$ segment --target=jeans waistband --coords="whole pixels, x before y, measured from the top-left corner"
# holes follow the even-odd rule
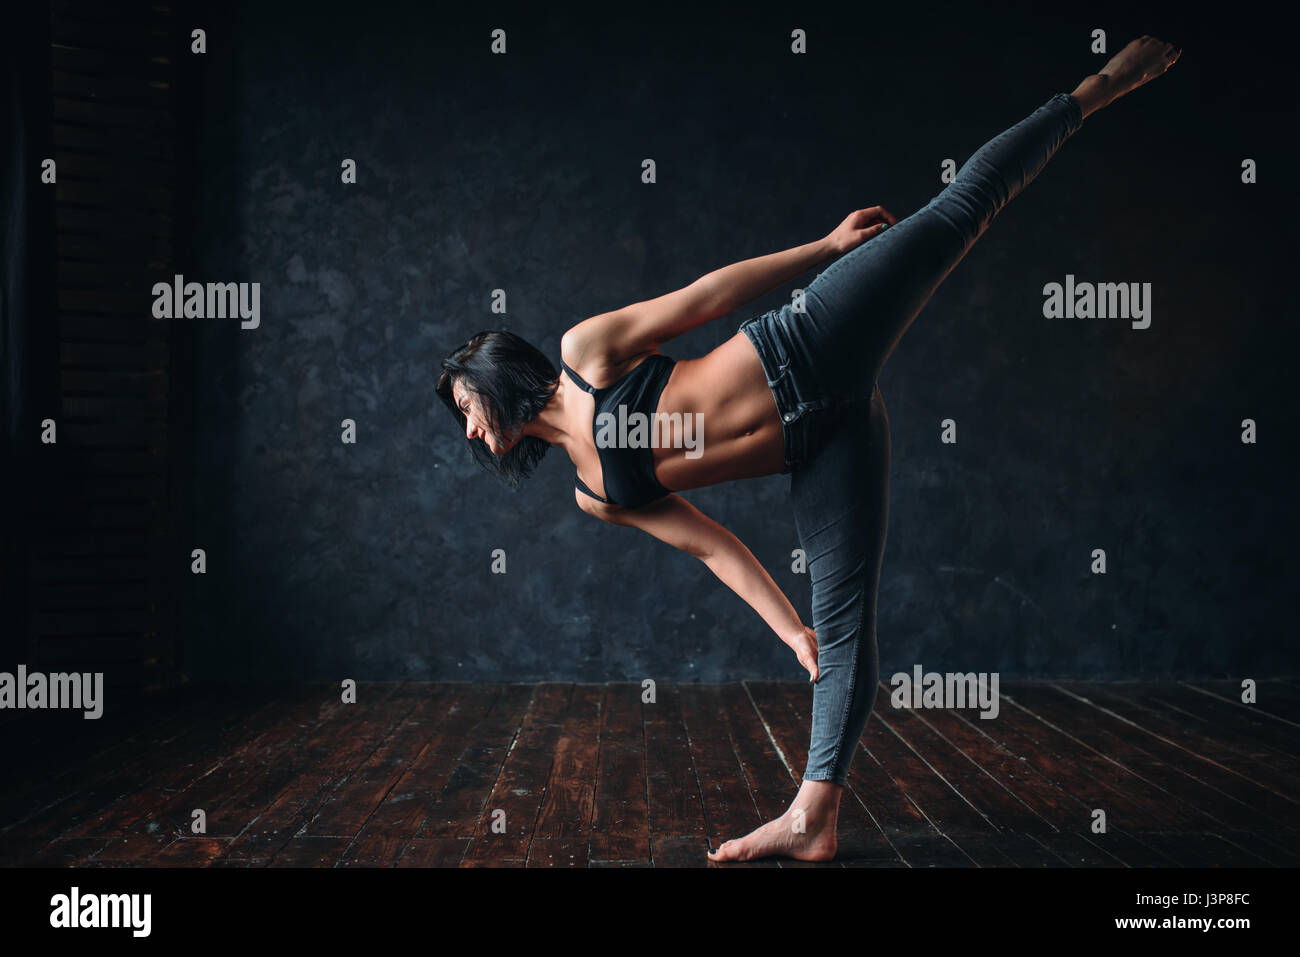
[[[780,310],[773,310],[747,320],[740,327],[754,346],[781,418],[784,438],[784,473],[788,473],[804,461],[809,450],[808,424],[810,419],[809,413],[827,409],[832,403],[807,386],[811,370],[799,369],[791,351],[782,346],[779,334],[774,334],[773,323],[788,322],[788,317],[781,314],[791,306],[787,305]]]

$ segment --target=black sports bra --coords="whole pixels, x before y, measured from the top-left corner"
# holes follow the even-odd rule
[[[602,469],[603,482],[608,498],[597,495],[575,476],[577,488],[592,498],[629,508],[637,508],[670,494],[655,478],[653,451],[648,439],[642,447],[632,447],[616,441],[603,447],[595,425],[604,412],[613,417],[606,420],[617,436],[621,427],[637,412],[642,413],[653,429],[653,415],[676,360],[655,352],[614,383],[599,389],[588,384],[561,360],[562,368],[576,384],[594,396],[593,435]],[[620,406],[627,410],[621,416]]]

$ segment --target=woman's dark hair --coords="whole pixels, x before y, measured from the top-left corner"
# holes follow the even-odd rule
[[[521,337],[504,330],[480,332],[442,361],[436,391],[458,421],[462,434],[466,428],[466,417],[457,405],[452,391],[454,382],[459,378],[464,389],[479,396],[493,431],[503,439],[536,417],[546,405],[558,385],[559,372],[544,354]],[[524,436],[505,455],[497,456],[480,437],[470,441],[471,452],[480,465],[499,476],[512,488],[529,475],[550,447],[549,443],[535,436]]]

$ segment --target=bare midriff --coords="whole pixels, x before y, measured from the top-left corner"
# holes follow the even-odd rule
[[[780,415],[754,346],[742,331],[700,358],[677,360],[659,398],[656,411],[662,415],[697,415],[701,433],[695,442],[698,453],[690,448],[669,446],[652,448],[656,479],[667,489],[678,491],[781,472],[784,465],[784,439]],[[580,454],[579,470],[601,480],[587,485],[599,494],[605,494],[593,439],[590,454]],[[639,362],[618,371],[624,375]]]

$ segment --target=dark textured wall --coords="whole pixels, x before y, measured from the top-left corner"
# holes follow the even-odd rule
[[[1232,61],[1225,24],[980,10],[862,15],[787,7],[754,15],[582,14],[453,13],[440,5],[279,6],[246,3],[210,18],[195,279],[262,283],[261,328],[196,319],[190,538],[209,558],[186,592],[187,668],[193,676],[566,680],[799,678],[798,663],[759,617],[696,560],[635,530],[605,525],[574,507],[572,466],[557,449],[525,487],[510,492],[480,471],[433,389],[439,358],[480,329],[505,326],[557,359],[561,333],[585,317],[672,290],[724,264],[810,242],[855,209],[880,203],[904,217],[942,188],[938,172],[1106,62],[1087,50],[1092,28],[1108,29],[1112,52],[1137,34],[1167,32],[1187,50],[1169,75],[1090,119],[960,263],[903,339],[880,378],[893,429],[892,506],[878,612],[882,674],[910,667],[1063,676],[1244,675],[1295,668],[1292,459],[1294,310],[1284,287],[1296,240],[1288,208],[1291,104],[1241,47]],[[810,624],[809,580],[789,570],[796,538],[783,475],[685,493],[746,542]],[[1071,273],[1084,280],[1152,283],[1153,324],[1042,318],[1042,286]],[[814,272],[664,347],[677,359],[703,353],[813,278]],[[810,54],[789,53],[791,28],[808,30]],[[508,55],[488,52],[492,28],[508,30]],[[1240,183],[1242,158],[1258,160],[1260,184]],[[489,313],[489,292],[507,289],[508,315]],[[940,420],[958,421],[958,445],[940,444]],[[1241,444],[1242,418],[1258,420],[1259,444]],[[1107,550],[1108,574],[1090,574],[1091,549]],[[359,183],[340,184],[342,159],[357,160]],[[358,444],[340,443],[342,419],[357,420]],[[645,156],[658,162],[658,184],[639,182]],[[507,574],[491,574],[494,548],[507,553]]]

